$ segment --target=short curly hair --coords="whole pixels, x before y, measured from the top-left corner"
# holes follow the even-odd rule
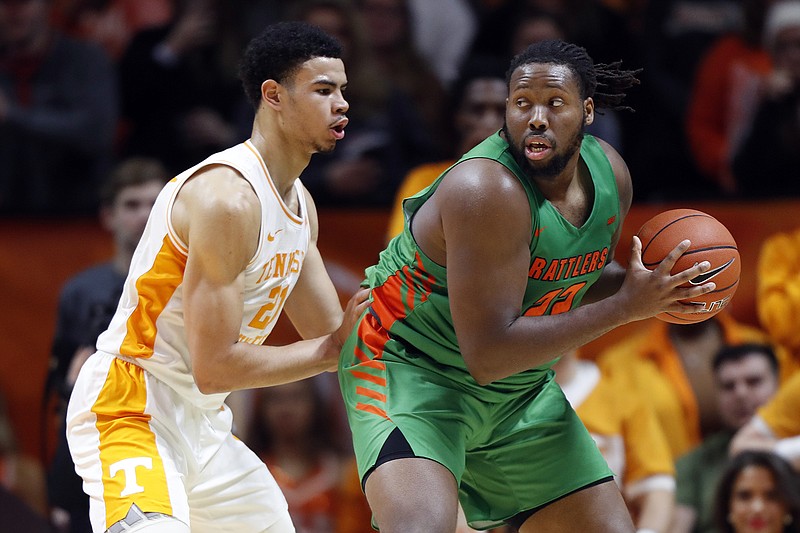
[[[239,74],[246,96],[257,110],[261,99],[261,84],[269,78],[281,83],[286,83],[300,66],[305,62],[316,57],[342,58],[342,45],[334,38],[315,26],[303,22],[287,21],[270,25],[259,35],[251,40],[244,53],[239,69]]]

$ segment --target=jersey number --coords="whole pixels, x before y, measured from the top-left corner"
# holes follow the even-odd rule
[[[561,288],[550,291],[544,295],[532,306],[523,314],[526,316],[542,316],[546,314],[554,315],[568,311],[572,308],[574,299],[577,294],[586,284],[586,282],[581,282],[566,288]]]
[[[277,317],[278,313],[282,307],[288,293],[288,285],[273,287],[268,296],[268,302],[262,306],[247,326],[258,329],[264,329]]]

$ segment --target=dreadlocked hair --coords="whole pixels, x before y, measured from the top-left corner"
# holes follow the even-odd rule
[[[595,64],[584,48],[561,40],[546,40],[531,44],[514,58],[506,74],[506,83],[510,82],[511,75],[519,66],[535,63],[544,63],[567,66],[577,75],[582,99],[592,97],[596,108],[602,108],[618,110],[635,111],[631,107],[622,105],[627,89],[640,83],[637,76],[642,69],[626,70],[621,68],[622,60],[606,64]]]

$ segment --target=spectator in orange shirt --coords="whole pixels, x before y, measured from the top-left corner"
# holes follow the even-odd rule
[[[721,428],[722,424],[716,402],[713,371],[711,362],[714,356],[723,346],[754,342],[767,342],[766,334],[756,328],[738,322],[729,314],[724,311],[705,321],[694,324],[679,325],[653,320],[642,330],[603,351],[598,357],[598,365],[619,375],[631,390],[639,390],[651,401],[668,440],[674,459],[701,443],[702,437]]]

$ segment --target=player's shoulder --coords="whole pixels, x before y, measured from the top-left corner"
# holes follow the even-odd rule
[[[616,175],[618,170],[624,170],[627,174],[627,165],[623,157],[615,147],[601,138],[592,136],[599,146],[608,160]]]
[[[476,157],[460,161],[452,167],[443,180],[443,182],[457,193],[470,196],[477,200],[481,199],[480,194],[490,194],[501,197],[509,195],[517,196],[522,184],[512,171],[502,163],[491,158]]]
[[[236,168],[223,164],[211,164],[197,170],[185,183],[178,194],[178,201],[182,199],[196,209],[213,212],[227,213],[243,210],[248,211],[259,206],[258,196],[249,181]]]

